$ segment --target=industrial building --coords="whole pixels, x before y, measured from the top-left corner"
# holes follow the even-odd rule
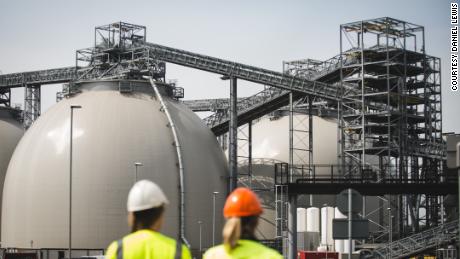
[[[282,62],[284,71],[274,71],[151,43],[146,38],[147,27],[121,22],[95,27],[94,46],[76,51],[76,66],[0,75],[0,134],[1,240],[2,256],[53,258],[77,257],[102,255],[108,244],[129,231],[126,225],[126,198],[131,185],[140,178],[154,180],[165,190],[171,202],[167,211],[164,232],[186,243],[197,259],[206,248],[221,241],[220,232],[223,222],[222,209],[226,194],[237,186],[246,186],[258,193],[264,206],[264,213],[257,234],[262,242],[280,251],[287,258],[311,258],[316,253],[346,258],[350,254],[357,258],[405,258],[430,255],[440,258],[458,258],[458,176],[448,170],[446,164],[446,145],[442,128],[441,74],[440,59],[425,52],[425,31],[423,26],[387,17],[340,24],[339,53],[324,61],[305,58]],[[230,94],[228,99],[183,100],[185,90],[167,79],[167,63],[213,73],[229,83]],[[362,238],[336,238],[334,219],[348,219],[352,214],[344,212],[338,195],[349,188],[359,192],[359,211],[353,213],[353,218],[368,226]],[[63,83],[63,90],[56,97],[57,103],[45,113],[40,112],[41,88],[58,83]],[[265,86],[264,90],[252,96],[240,97],[237,93],[239,79]],[[24,111],[11,105],[11,88],[25,88]],[[209,117],[201,119],[193,112],[213,112]]]

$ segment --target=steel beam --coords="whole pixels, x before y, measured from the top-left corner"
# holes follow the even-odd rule
[[[293,194],[289,194],[288,197],[289,206],[288,213],[288,255],[287,259],[297,259],[297,195]]]
[[[237,174],[238,176],[237,167],[237,143],[238,139],[237,136],[238,128],[237,105],[237,78],[233,77],[230,77],[230,109],[229,114],[230,112],[229,129],[229,150],[228,154],[229,158],[229,167],[230,171],[229,186],[229,192],[233,191],[237,186]]]
[[[368,196],[378,196],[390,194],[413,194],[436,195],[440,195],[457,194],[458,190],[457,182],[435,183],[368,183],[324,182],[306,182],[292,183],[288,184],[289,194],[339,194],[343,189],[351,188],[356,190],[363,195]]]
[[[24,101],[24,120],[23,124],[25,129],[28,129],[36,119],[40,116],[41,112],[41,86],[39,85],[25,85],[24,90],[25,90]]]

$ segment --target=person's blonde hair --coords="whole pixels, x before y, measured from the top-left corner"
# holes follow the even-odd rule
[[[241,219],[238,217],[232,217],[228,219],[227,220],[223,229],[223,241],[224,245],[227,249],[232,250],[236,248],[239,238],[240,240],[241,234]]]

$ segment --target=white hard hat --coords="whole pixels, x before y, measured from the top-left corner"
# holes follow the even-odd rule
[[[165,195],[158,185],[151,181],[147,180],[140,180],[134,184],[130,191],[128,196],[127,207],[128,212],[132,212],[145,210],[162,206],[169,203]]]

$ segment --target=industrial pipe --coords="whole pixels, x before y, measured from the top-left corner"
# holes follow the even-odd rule
[[[152,78],[148,77],[149,80],[155,92],[156,96],[157,96],[169,122],[173,136],[177,155],[178,159],[179,169],[179,213],[179,234],[180,238],[184,244],[190,247],[190,245],[185,236],[185,203],[184,180],[184,171],[183,160],[182,156],[181,147],[178,136],[176,127],[174,123],[167,107],[159,91]]]

